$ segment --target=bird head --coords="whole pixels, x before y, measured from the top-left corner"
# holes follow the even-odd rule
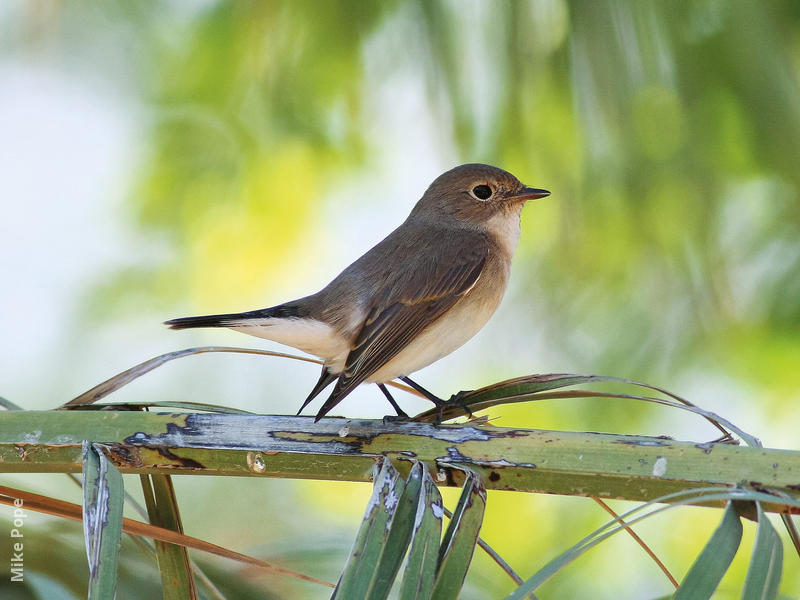
[[[525,186],[512,174],[502,169],[489,165],[473,163],[455,167],[436,178],[412,211],[412,217],[432,218],[453,220],[466,226],[480,227],[498,214],[519,215],[522,208],[527,201],[548,196],[549,191]]]

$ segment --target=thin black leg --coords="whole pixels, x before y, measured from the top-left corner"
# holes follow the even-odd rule
[[[439,420],[441,420],[442,412],[442,408],[450,403],[457,403],[471,419],[473,417],[473,413],[462,399],[463,395],[467,392],[460,392],[452,397],[449,401],[445,401],[439,398],[406,376],[400,377],[400,379],[425,396],[429,400],[434,403],[439,410]]]
[[[420,385],[415,382],[406,376],[402,376],[400,379],[414,389],[422,394],[426,398],[437,406],[442,406],[446,404],[446,402],[433,394]]]
[[[378,386],[394,409],[399,417],[409,418],[408,414],[403,411],[396,402],[384,384],[380,383],[379,382]]]

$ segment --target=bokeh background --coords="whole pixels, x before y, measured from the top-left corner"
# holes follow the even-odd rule
[[[509,293],[497,314],[475,340],[417,376],[420,383],[444,396],[514,376],[540,372],[601,373],[644,380],[673,390],[743,426],[769,446],[798,449],[800,346],[800,4],[792,0],[667,2],[533,0],[525,2],[454,1],[74,2],[6,0],[0,4],[0,329],[5,349],[0,364],[0,394],[29,409],[53,408],[113,374],[159,353],[200,344],[281,347],[223,330],[171,332],[160,324],[169,317],[260,308],[312,293],[400,223],[434,177],[461,162],[487,162],[510,170],[527,184],[552,190],[552,197],[527,205]],[[371,490],[368,484],[177,477],[187,533],[334,581],[347,555]],[[170,364],[116,394],[118,400],[188,400],[224,404],[266,413],[293,413],[317,378],[317,366],[245,355],[204,355]],[[591,500],[490,492],[483,536],[525,577],[608,518]],[[702,420],[662,408],[619,400],[567,400],[493,410],[496,425],[667,435],[704,442],[717,436]],[[670,592],[669,583],[629,538],[618,535],[543,586],[541,598],[653,598]],[[79,525],[33,516],[26,574],[34,587],[82,594],[86,573]],[[682,508],[643,525],[639,531],[680,578],[718,521],[718,511]],[[210,568],[226,581],[245,579],[280,598],[324,598],[327,590],[215,561]],[[485,556],[477,553],[463,598],[499,598],[514,586]],[[134,546],[125,548],[127,597],[158,595],[156,567]],[[337,415],[379,417],[391,411],[375,388],[365,385],[336,408]],[[61,476],[3,476],[9,484],[78,501],[80,491]],[[737,599],[754,533],[747,527],[741,552],[718,595]],[[782,592],[793,597],[800,591],[798,560],[788,545]],[[418,398],[399,398],[409,412],[426,407]]]

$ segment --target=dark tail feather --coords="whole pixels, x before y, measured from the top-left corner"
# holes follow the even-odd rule
[[[318,381],[298,411],[298,416],[306,406],[321,392],[329,385],[339,377],[330,372],[327,367],[323,366],[321,375]]]
[[[227,327],[251,319],[278,318],[290,318],[303,316],[299,303],[288,303],[274,307],[246,312],[178,318],[163,322],[172,329],[180,329],[210,327]]]
[[[339,403],[351,392],[357,387],[358,383],[353,384],[352,379],[347,381],[343,386],[342,379],[339,379],[331,394],[321,407],[315,417],[315,422],[318,422],[322,418]]]
[[[334,391],[329,398],[325,402],[319,410],[315,417],[315,423],[319,421],[322,418],[340,402],[342,398],[336,398],[337,394]]]
[[[222,314],[218,315],[210,315],[172,319],[164,322],[164,324],[175,330],[192,328],[211,327],[223,327],[233,322],[234,318],[241,318],[241,316],[236,314]]]

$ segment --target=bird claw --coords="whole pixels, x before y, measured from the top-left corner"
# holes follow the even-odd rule
[[[403,423],[411,421],[411,418],[406,413],[401,415],[385,415],[382,420],[384,425],[394,423]]]
[[[474,416],[468,405],[464,402],[463,397],[473,390],[462,390],[455,394],[450,397],[446,403],[447,405],[454,404],[458,406],[463,409],[470,419],[474,418]],[[440,411],[441,414],[441,408]]]
[[[468,405],[463,401],[463,397],[472,390],[464,390],[453,395],[446,401],[439,400],[438,402],[434,402],[436,409],[436,417],[432,424],[437,427],[443,423],[443,413],[444,409],[450,406],[455,405],[461,408],[470,419],[474,419],[474,416]]]

